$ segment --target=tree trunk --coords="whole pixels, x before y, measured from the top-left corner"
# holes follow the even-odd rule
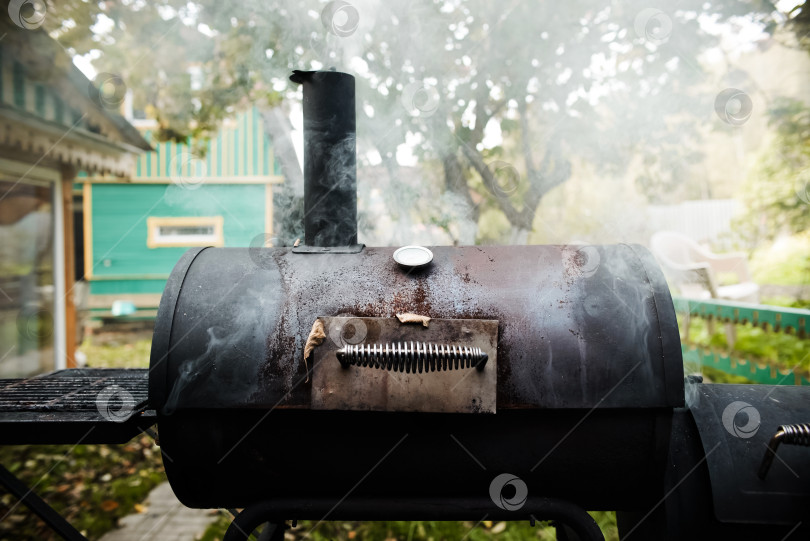
[[[278,240],[273,243],[278,246],[292,245],[299,238],[303,238],[304,232],[303,224],[304,212],[303,202],[304,182],[302,170],[293,144],[291,135],[292,127],[287,114],[280,106],[262,112],[265,132],[270,138],[273,144],[274,156],[278,158],[285,181],[280,186],[274,187],[274,211],[275,222],[273,226],[274,235]]]
[[[262,112],[265,131],[270,138],[273,144],[274,155],[279,161],[285,181],[291,188],[294,196],[303,196],[304,179],[300,164],[291,137],[292,126],[289,120],[288,115],[280,106]]]

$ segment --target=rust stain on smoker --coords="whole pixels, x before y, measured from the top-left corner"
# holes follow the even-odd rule
[[[545,333],[538,333],[538,322],[523,308],[534,303],[535,299],[521,298],[518,305],[503,296],[532,283],[538,283],[538,295],[544,278],[536,262],[527,262],[526,254],[499,247],[475,248],[468,249],[436,248],[433,265],[424,269],[404,271],[391,260],[392,248],[369,248],[355,255],[293,254],[290,250],[274,249],[272,260],[279,269],[287,302],[278,323],[268,336],[265,364],[260,371],[260,381],[282,387],[286,397],[278,407],[305,407],[309,405],[311,384],[302,382],[307,376],[302,358],[305,336],[317,316],[348,316],[394,318],[397,313],[412,312],[435,319],[485,319],[498,320],[497,356],[502,359],[497,368],[499,381],[508,382],[499,400],[527,393],[527,389],[512,387],[510,358],[513,354],[528,361],[535,353],[532,348],[546,340]],[[566,284],[557,259],[557,276],[565,284],[548,299],[557,300],[570,284]],[[511,343],[527,344],[519,351],[512,351]],[[556,264],[552,261],[538,261],[548,269]]]
[[[194,368],[195,390],[184,395],[183,408],[310,408],[312,383],[307,383],[303,355],[307,335],[316,317],[357,316],[387,318],[398,326],[420,331],[421,327],[400,325],[395,314],[409,311],[437,319],[497,320],[498,329],[497,406],[499,410],[530,407],[559,408],[624,407],[628,404],[658,407],[665,403],[660,392],[665,389],[671,402],[681,396],[682,378],[677,377],[680,359],[677,326],[665,282],[652,257],[640,248],[620,246],[583,247],[588,263],[564,246],[491,247],[435,247],[432,266],[408,272],[391,261],[392,248],[369,248],[358,254],[295,254],[286,248],[204,250],[195,260],[197,265],[181,276],[186,294],[178,295],[177,318],[171,323],[174,340],[195,331],[196,340],[188,340],[169,358],[170,374]],[[186,362],[201,355],[208,329],[236,326],[245,331],[235,335],[239,349],[229,345],[218,350],[216,360],[197,366]],[[345,341],[375,343],[374,329],[357,326],[343,337],[327,335],[324,344]],[[219,310],[203,311],[206,306],[220,306],[221,296],[241,272],[240,287]],[[260,305],[262,317],[244,318]],[[606,395],[611,389],[621,387],[621,391]],[[250,360],[241,352],[251,352]]]

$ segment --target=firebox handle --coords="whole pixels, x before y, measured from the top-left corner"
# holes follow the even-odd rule
[[[479,372],[483,371],[488,360],[488,355],[482,349],[477,347],[407,341],[395,343],[347,345],[336,351],[336,357],[344,368],[354,365],[408,373],[440,371],[475,367]]]
[[[769,442],[758,472],[758,478],[764,480],[771,466],[780,444],[810,446],[810,423],[797,423],[799,424],[783,425],[779,426],[776,432]]]

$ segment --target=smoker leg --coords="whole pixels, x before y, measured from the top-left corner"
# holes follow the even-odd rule
[[[284,529],[283,525],[270,523],[265,523],[264,527],[259,536],[258,541],[279,541],[283,540],[283,535]]]
[[[556,530],[556,537],[557,541],[580,541],[579,536],[563,523],[556,521],[553,524]]]
[[[87,538],[80,533],[47,503],[43,500],[26,485],[4,467],[0,464],[0,482],[8,491],[14,495],[35,514],[44,521],[49,528],[66,540],[71,541],[87,541]]]
[[[277,523],[269,522],[262,518],[262,513],[257,513],[253,507],[245,509],[235,517],[224,536],[222,541],[246,541],[250,538],[253,531],[262,524],[266,524],[260,535],[259,541],[283,541],[284,537],[285,526],[284,522]]]

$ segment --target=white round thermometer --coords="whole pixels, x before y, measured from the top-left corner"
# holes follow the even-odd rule
[[[420,246],[405,246],[396,250],[393,255],[394,260],[399,264],[406,267],[418,267],[426,265],[432,261],[433,257],[433,253],[427,248]]]

